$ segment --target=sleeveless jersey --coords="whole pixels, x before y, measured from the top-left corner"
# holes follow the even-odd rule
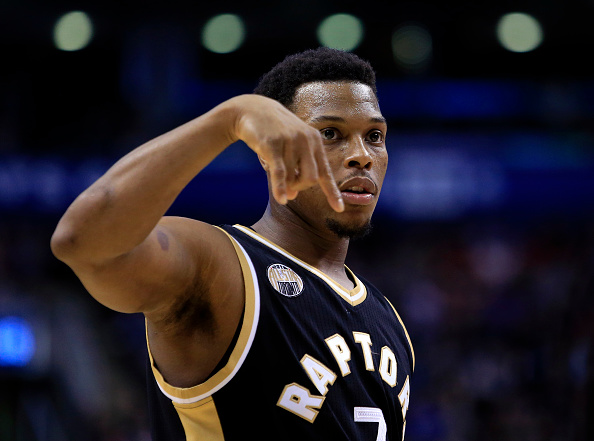
[[[154,441],[188,440],[192,441],[264,439],[300,440],[401,441],[404,437],[406,414],[409,402],[410,380],[415,361],[413,349],[407,332],[396,310],[378,290],[346,268],[355,285],[352,290],[345,289],[323,273],[246,227],[237,225],[223,227],[235,247],[242,269],[246,293],[244,314],[233,343],[215,371],[204,383],[188,388],[179,388],[168,385],[153,362],[149,347],[148,380],[149,416]]]

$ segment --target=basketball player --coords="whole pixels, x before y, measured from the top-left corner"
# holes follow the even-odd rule
[[[143,145],[125,156],[74,201],[59,223],[52,239],[53,253],[72,268],[93,297],[109,308],[126,313],[142,312],[146,318],[151,429],[154,440],[237,440],[254,439],[311,440],[403,440],[414,355],[407,332],[395,309],[379,291],[344,265],[349,240],[368,231],[387,167],[386,124],[378,106],[374,73],[370,65],[351,53],[321,48],[289,57],[262,78],[254,94],[234,97],[203,115]],[[195,220],[163,215],[188,182],[230,144],[241,139],[257,154],[269,180],[270,200],[263,217],[250,227],[240,225],[217,227]]]

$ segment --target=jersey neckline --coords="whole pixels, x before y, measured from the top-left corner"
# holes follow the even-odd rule
[[[345,265],[345,269],[351,277],[355,286],[350,290],[344,287],[335,281],[323,272],[295,256],[288,251],[251,229],[236,223],[233,227],[289,259],[321,279],[331,288],[344,300],[352,306],[356,306],[362,303],[367,298],[367,290],[365,286],[351,270]]]

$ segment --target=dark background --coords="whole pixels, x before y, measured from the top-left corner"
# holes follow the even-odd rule
[[[49,237],[68,204],[113,162],[139,144],[202,113],[227,98],[252,90],[259,76],[289,53],[317,46],[315,31],[322,19],[335,12],[350,12],[364,21],[365,39],[354,52],[371,61],[377,70],[380,105],[389,123],[390,165],[371,237],[353,244],[347,264],[380,287],[400,311],[413,340],[417,362],[406,426],[407,441],[523,440],[594,440],[592,388],[593,341],[594,196],[594,0],[542,1],[293,2],[136,2],[0,1],[0,423],[0,440],[147,440],[144,383],[145,342],[142,316],[113,313],[92,300],[71,272],[50,255]],[[266,206],[266,179],[252,153],[242,144],[232,146],[188,186],[170,212],[215,223],[254,223]],[[544,32],[543,44],[530,53],[511,53],[498,44],[494,29],[501,14],[516,11],[528,12],[540,21]],[[395,28],[410,22],[424,26],[432,36],[432,58],[424,70],[409,72],[394,61],[390,40]],[[239,51],[223,55],[209,52],[200,45],[201,28],[212,15],[226,12],[236,13],[245,20],[247,36]],[[62,14],[80,8],[92,17],[95,34],[88,48],[75,52],[61,52],[52,45],[52,27]],[[24,348],[32,348],[31,359],[22,360]]]

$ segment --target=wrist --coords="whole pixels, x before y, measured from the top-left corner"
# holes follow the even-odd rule
[[[213,109],[224,124],[223,132],[228,140],[229,144],[231,144],[241,139],[241,132],[242,120],[248,107],[253,95],[240,95],[227,100],[217,106]]]

